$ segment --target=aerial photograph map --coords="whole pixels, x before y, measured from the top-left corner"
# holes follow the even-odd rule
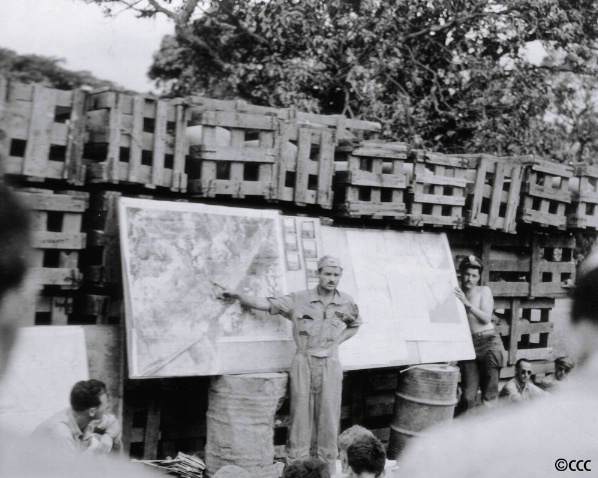
[[[152,375],[165,365],[176,360],[189,359],[197,366],[195,374],[213,373],[217,364],[216,342],[233,341],[257,341],[288,340],[290,336],[287,321],[281,317],[273,317],[266,313],[245,309],[237,302],[227,302],[218,298],[218,289],[221,285],[248,294],[265,297],[283,294],[285,280],[281,248],[280,219],[277,213],[263,213],[240,209],[192,204],[160,203],[148,201],[152,207],[144,208],[144,200],[130,200],[138,203],[136,207],[126,207],[124,253],[130,313],[127,319],[131,331],[130,338],[137,373],[142,376]]]

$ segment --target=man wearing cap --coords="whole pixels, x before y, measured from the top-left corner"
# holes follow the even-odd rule
[[[567,381],[570,372],[575,366],[574,360],[568,356],[563,356],[555,359],[555,370],[554,374],[547,376],[536,384],[544,390],[558,389],[561,385]]]
[[[250,296],[223,288],[221,297],[238,299],[243,305],[275,315],[282,315],[293,322],[293,336],[298,349],[290,369],[291,387],[291,422],[287,444],[287,462],[312,456],[327,461],[332,474],[338,453],[337,440],[340,417],[342,382],[342,368],[338,356],[338,345],[355,335],[361,323],[357,306],[351,296],[336,290],[342,274],[342,267],[339,259],[329,256],[322,256],[318,262],[318,286],[313,289],[296,292],[280,297],[263,298]]]
[[[456,410],[457,415],[473,410],[476,403],[477,389],[481,389],[483,404],[489,408],[493,408],[497,405],[499,377],[502,366],[504,349],[501,338],[495,330],[492,321],[494,302],[490,287],[479,285],[483,266],[482,260],[472,255],[463,259],[459,266],[461,288],[455,287],[455,294],[463,304],[466,310],[476,356],[475,360],[464,361],[460,362],[462,395]]]
[[[532,383],[531,376],[533,373],[531,362],[525,359],[519,359],[515,365],[515,377],[508,381],[502,389],[499,396],[502,402],[520,402],[529,400],[537,397],[549,395],[549,394]]]

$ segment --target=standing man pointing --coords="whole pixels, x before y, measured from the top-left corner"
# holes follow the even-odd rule
[[[355,335],[361,323],[357,307],[352,297],[336,289],[342,275],[342,267],[338,258],[324,255],[318,262],[318,286],[313,289],[296,292],[280,297],[263,298],[250,296],[226,289],[222,293],[222,297],[237,299],[241,304],[258,310],[267,311],[272,315],[281,314],[293,323],[293,337],[298,348],[290,369],[291,389],[291,422],[287,446],[287,462],[311,456],[325,460],[333,474],[337,455],[337,439],[340,417],[342,382],[342,368],[338,356],[338,345]]]

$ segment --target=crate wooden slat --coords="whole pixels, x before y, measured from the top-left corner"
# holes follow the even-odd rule
[[[82,225],[83,213],[88,208],[89,193],[74,191],[55,192],[51,190],[37,189],[19,190],[17,193],[31,209],[33,237],[33,246],[31,266],[31,274],[37,286],[56,285],[64,289],[75,289],[79,287],[81,280],[81,273],[79,269],[79,253],[86,247],[86,234],[82,232]]]
[[[536,233],[533,236],[532,248],[530,297],[566,297],[570,292],[564,286],[575,283],[576,267],[574,259],[575,239],[572,235],[551,235]]]
[[[338,193],[337,205],[342,214],[353,217],[370,217],[376,219],[384,218],[401,220],[405,218],[406,212],[405,198],[407,190],[407,175],[405,166],[408,161],[408,146],[401,143],[387,143],[367,141],[352,151],[345,154],[337,153],[337,165],[340,158],[346,161],[346,171],[336,171],[335,182]]]
[[[45,87],[38,84],[24,84],[0,78],[0,128],[7,133],[8,155],[4,169],[4,173],[22,176],[31,181],[43,181],[47,179],[64,180],[71,184],[82,185],[85,177],[85,169],[82,164],[83,143],[85,135],[85,116],[84,112],[86,93],[81,90],[64,91]]]
[[[555,301],[551,298],[534,299],[522,298],[496,298],[494,307],[496,311],[501,309],[505,311],[505,318],[496,327],[501,336],[508,337],[506,347],[509,365],[514,364],[519,358],[526,358],[530,360],[547,360],[552,358],[552,333],[554,325],[550,320],[550,312],[554,307]],[[531,341],[533,335],[539,336],[537,341]]]
[[[120,290],[122,286],[118,217],[118,203],[121,193],[113,191],[92,192],[90,199],[90,205],[84,219],[84,227],[87,234],[87,246],[82,256],[85,285]]]
[[[74,312],[77,317],[78,322],[87,324],[104,325],[120,325],[122,322],[122,298],[119,298],[107,295],[100,295],[81,292],[74,302]]]
[[[524,179],[522,193],[520,217],[523,222],[556,227],[560,229],[565,229],[567,224],[566,209],[571,202],[572,196],[569,190],[569,181],[573,175],[573,170],[571,166],[551,162],[532,156],[513,157],[513,159],[522,163],[525,167]]]
[[[281,124],[281,134],[279,143],[280,151],[278,156],[277,175],[277,186],[275,197],[278,201],[292,202],[297,205],[315,204],[327,209],[332,208],[332,182],[334,170],[334,152],[335,138],[332,130],[310,127],[288,122]]]
[[[90,94],[87,101],[87,139],[85,144],[84,159],[88,169],[87,179],[93,183],[123,183],[140,184],[150,188],[164,187],[176,192],[185,192],[187,188],[187,177],[185,171],[185,160],[187,149],[186,129],[189,117],[189,109],[185,104],[136,95],[137,96],[111,91],[98,91]]]
[[[349,118],[342,115],[325,115],[298,111],[295,107],[285,108],[276,108],[254,105],[242,100],[216,100],[197,96],[193,96],[185,100],[197,110],[211,110],[274,116],[285,122],[293,122],[300,125],[313,126],[323,126],[334,131],[334,135],[337,140],[366,140],[378,138],[382,129],[381,123],[359,119]]]
[[[471,166],[475,166],[476,171],[475,182],[471,190],[471,205],[466,223],[471,226],[486,227],[511,233],[516,233],[516,221],[523,175],[523,167],[519,164],[511,162],[507,159],[485,155],[469,156]]]
[[[466,176],[469,165],[469,159],[435,153],[417,151],[415,155],[414,177],[412,181],[410,199],[408,203],[408,224],[415,226],[423,226],[427,225],[457,228],[463,228],[465,220],[464,211],[466,200],[466,189],[468,182]]]
[[[574,175],[577,180],[577,184],[572,193],[572,202],[567,208],[567,226],[573,228],[598,230],[598,167],[585,164],[575,164]]]
[[[201,137],[198,144],[190,145],[190,153],[187,159],[187,171],[189,171],[189,190],[201,197],[223,197],[242,198],[249,196],[271,199],[275,196],[279,150],[278,117],[274,114],[260,114],[229,111],[206,110],[204,106],[192,106],[191,126],[201,126]]]
[[[550,235],[541,233],[524,234],[486,233],[477,238],[477,240],[450,237],[449,241],[452,249],[456,267],[465,256],[473,254],[480,257],[485,265],[480,282],[490,287],[495,297],[549,297],[554,298],[568,296],[568,286],[575,281],[576,270],[573,257],[575,246],[575,240],[573,236],[563,233]]]

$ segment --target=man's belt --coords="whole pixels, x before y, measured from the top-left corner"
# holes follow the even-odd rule
[[[489,335],[491,335],[495,333],[495,330],[493,329],[488,329],[475,333],[473,333],[472,336],[474,338],[478,338],[483,337]]]

